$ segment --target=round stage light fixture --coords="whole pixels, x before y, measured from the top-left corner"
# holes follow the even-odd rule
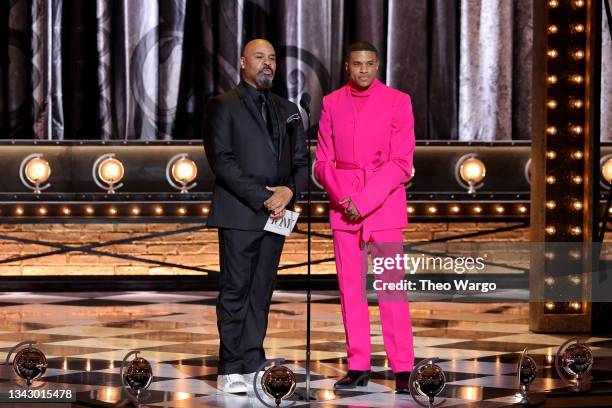
[[[189,159],[187,153],[181,153],[172,157],[168,162],[166,169],[166,177],[169,184],[173,187],[180,191],[180,193],[186,193],[197,185],[194,181],[197,175],[197,166],[193,160]]]
[[[42,154],[38,153],[30,154],[22,160],[19,171],[20,178],[23,185],[32,190],[36,194],[40,194],[42,190],[50,187],[50,183],[46,183],[50,177],[51,173],[51,169],[49,163],[44,159]]]
[[[461,157],[457,162],[455,170],[456,179],[463,187],[467,188],[468,193],[472,194],[484,184],[480,182],[484,179],[486,172],[486,168],[483,162],[476,157],[476,154],[471,153]]]
[[[123,164],[116,158],[114,153],[110,153],[99,156],[94,163],[92,170],[92,174],[95,182],[99,187],[105,190],[110,194],[114,194],[116,190],[122,187],[124,185],[119,182],[123,179],[125,172]]]
[[[601,186],[605,188],[609,188],[612,181],[612,154],[608,154],[601,158],[600,162],[601,172],[602,177],[600,182]]]

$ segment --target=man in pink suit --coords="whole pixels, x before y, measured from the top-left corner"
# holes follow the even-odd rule
[[[406,194],[404,185],[411,177],[415,143],[413,114],[409,95],[384,85],[376,77],[379,64],[377,50],[371,43],[358,42],[348,46],[345,67],[349,77],[348,84],[324,97],[319,127],[315,166],[315,176],[327,191],[330,201],[330,220],[333,236],[343,318],[347,343],[348,373],[335,384],[335,389],[346,389],[367,385],[370,373],[371,356],[369,308],[362,284],[364,277],[364,243],[370,243],[371,257],[388,256],[403,252],[403,229],[407,224]],[[391,297],[379,295],[379,305],[385,350],[396,379],[396,392],[409,392],[408,379],[414,363],[414,354],[409,305],[406,293],[400,292]],[[403,277],[404,270],[389,271],[391,279],[398,280]]]

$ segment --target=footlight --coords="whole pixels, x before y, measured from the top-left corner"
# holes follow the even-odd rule
[[[579,338],[574,337],[569,339],[558,348],[555,360],[555,367],[560,379],[570,387],[572,391],[579,392],[583,390],[584,377],[591,371],[593,364],[593,357],[590,348],[585,344],[580,342]],[[574,383],[570,382],[567,375],[573,377]]]
[[[433,363],[439,359],[434,358],[422,361],[414,367],[409,379],[410,393],[415,402],[420,406],[430,408],[440,406],[445,402],[445,398],[435,403],[435,397],[441,393],[445,386],[446,382],[446,378],[442,369],[437,365]],[[427,399],[427,405],[418,399],[425,396]]]
[[[120,377],[123,385],[130,397],[139,403],[147,399],[149,395],[145,392],[152,382],[153,376],[152,368],[149,362],[144,358],[137,355],[141,352],[135,350],[126,354],[122,362],[120,372]],[[128,359],[132,356],[135,356],[133,360],[128,363]]]

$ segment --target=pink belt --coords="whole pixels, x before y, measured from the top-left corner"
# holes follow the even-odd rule
[[[361,170],[363,178],[361,181],[365,184],[366,178],[366,174],[376,171],[380,167],[386,162],[378,158],[368,164],[367,166],[363,167],[351,162],[343,161],[335,161],[335,166],[337,169],[348,170]]]

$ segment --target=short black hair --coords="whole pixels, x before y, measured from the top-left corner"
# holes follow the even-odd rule
[[[345,54],[345,61],[348,62],[350,58],[350,53],[357,51],[370,51],[375,53],[378,59],[378,50],[374,45],[369,42],[365,41],[357,41],[350,44],[347,48]]]

